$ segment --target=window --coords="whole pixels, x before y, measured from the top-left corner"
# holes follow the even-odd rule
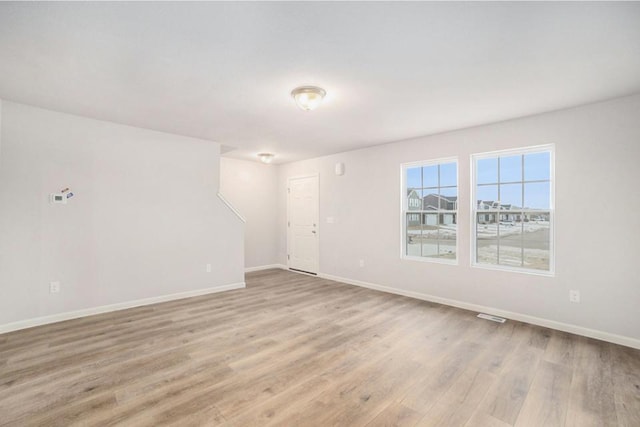
[[[434,161],[406,164],[402,165],[402,232],[403,238],[402,247],[402,258],[425,260],[433,260],[448,263],[457,263],[457,219],[458,192],[457,159],[446,159]]]
[[[553,235],[554,217],[553,146],[542,146],[524,149],[480,154],[472,156],[473,176],[472,215],[474,232],[472,257],[473,265],[520,271],[553,274]]]

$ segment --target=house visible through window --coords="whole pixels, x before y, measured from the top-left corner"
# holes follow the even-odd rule
[[[553,151],[551,145],[526,149],[473,155],[474,178],[473,211],[474,228],[473,245],[473,263],[479,266],[494,266],[507,269],[549,273],[553,271]]]
[[[453,159],[407,164],[402,166],[403,182],[403,257],[408,258],[440,260],[446,262],[455,262],[457,258],[457,206],[458,202],[457,161]]]

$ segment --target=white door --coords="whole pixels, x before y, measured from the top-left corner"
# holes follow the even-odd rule
[[[318,175],[312,176],[288,178],[288,226],[287,230],[288,246],[288,268],[314,274],[318,274],[319,256],[319,237],[318,233],[319,205],[319,184]]]

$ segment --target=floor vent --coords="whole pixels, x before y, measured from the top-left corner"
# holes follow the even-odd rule
[[[505,323],[507,319],[499,317],[487,314],[481,313],[476,316],[479,318],[480,318],[496,322],[501,323]]]
[[[317,273],[310,272],[293,268],[289,268],[289,270],[310,275],[317,276]]]

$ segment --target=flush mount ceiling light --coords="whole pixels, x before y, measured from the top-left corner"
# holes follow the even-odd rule
[[[291,95],[294,99],[296,103],[302,110],[309,111],[313,110],[318,107],[321,103],[326,94],[325,90],[319,87],[311,86],[302,86],[296,88],[292,90]]]
[[[264,163],[267,164],[271,163],[275,155],[270,153],[261,153],[257,155],[260,160]]]

